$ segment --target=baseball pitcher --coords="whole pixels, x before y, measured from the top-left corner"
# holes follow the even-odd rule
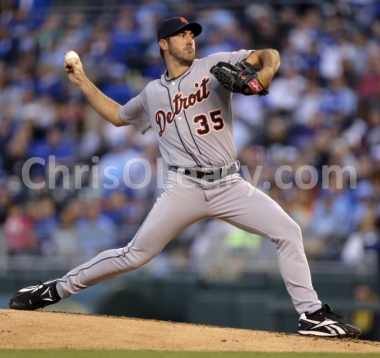
[[[176,17],[164,21],[157,33],[161,53],[167,65],[167,70],[160,78],[149,83],[142,92],[122,107],[99,91],[86,76],[79,59],[66,60],[64,67],[71,82],[79,88],[87,99],[101,116],[116,126],[135,125],[143,135],[149,129],[154,131],[159,141],[160,152],[168,166],[166,186],[133,239],[126,247],[103,252],[91,260],[68,272],[64,277],[20,290],[10,299],[10,309],[35,310],[57,302],[101,281],[137,269],[157,256],[168,242],[188,226],[201,219],[217,218],[248,232],[261,235],[275,242],[281,274],[294,305],[300,315],[299,334],[332,337],[354,337],[360,335],[360,330],[346,323],[326,304],[322,305],[312,285],[310,271],[304,251],[301,231],[298,225],[284,212],[280,206],[260,190],[254,188],[237,173],[239,166],[233,136],[233,120],[231,104],[232,93],[241,93],[245,95],[267,95],[271,81],[280,66],[280,59],[277,50],[242,50],[230,53],[217,53],[201,59],[195,59],[195,39],[202,31],[202,27],[181,17]],[[254,68],[262,68],[258,73]]]

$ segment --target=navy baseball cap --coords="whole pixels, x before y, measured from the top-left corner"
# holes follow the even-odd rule
[[[158,41],[167,37],[185,28],[191,30],[194,34],[195,37],[199,35],[202,31],[202,26],[197,23],[189,23],[185,18],[181,17],[174,17],[169,19],[165,20],[159,28],[157,32]]]

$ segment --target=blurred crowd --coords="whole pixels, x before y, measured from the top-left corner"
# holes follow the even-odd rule
[[[160,55],[156,37],[157,27],[168,17],[181,16],[201,24],[204,32],[196,38],[197,58],[217,52],[250,49],[274,48],[280,52],[282,65],[270,88],[270,95],[265,97],[233,95],[234,133],[240,162],[252,178],[259,166],[262,170],[257,186],[277,201],[302,227],[307,255],[312,260],[334,260],[350,266],[377,265],[379,244],[380,186],[380,2],[375,0],[322,2],[312,5],[254,4],[230,8],[191,2],[181,3],[153,0],[120,3],[117,11],[65,12],[57,11],[53,1],[23,1],[3,0],[0,5],[0,218],[2,248],[9,255],[79,256],[90,257],[105,249],[126,245],[133,237],[161,190],[157,179],[159,150],[153,130],[141,137],[132,126],[116,128],[98,116],[63,71],[64,53],[72,49],[80,55],[86,74],[106,95],[123,105],[140,91],[150,81],[160,77],[166,68]],[[225,275],[225,259],[231,257],[237,260],[232,277],[244,275],[246,262],[275,255],[274,245],[269,252],[264,240],[213,220],[196,224],[169,244],[157,262],[157,270],[175,257],[179,268],[189,265],[202,275]],[[138,157],[152,163],[153,180],[146,188],[134,190],[121,182],[115,189],[105,189],[101,183],[111,183],[101,170],[109,165],[118,166],[112,174],[121,179],[125,161]],[[289,189],[278,188],[275,170],[283,164],[291,168],[282,176],[283,182],[294,183],[296,170],[305,165],[313,166],[319,175],[317,184],[310,190],[294,185]],[[342,184],[332,172],[327,188],[322,185],[322,167],[333,166],[353,168],[357,178],[357,185],[351,185],[350,171],[344,171]],[[40,189],[29,189],[22,177],[26,160],[34,157],[42,158],[46,164],[33,164],[29,174],[33,183],[47,183]],[[130,167],[131,180],[138,183],[143,171],[140,163]],[[76,166],[87,167],[81,176],[73,176]],[[65,182],[65,169],[57,170],[59,164],[68,168],[71,180]],[[49,156],[55,156],[54,164],[48,164]],[[93,167],[99,168],[99,176],[95,176]],[[304,171],[303,182],[310,180]]]

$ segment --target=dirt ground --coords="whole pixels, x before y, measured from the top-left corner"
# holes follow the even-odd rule
[[[380,342],[363,341],[356,339],[336,339],[303,337],[299,335],[217,327],[129,318],[37,311],[30,311],[0,310],[0,348],[33,348],[37,349],[60,348],[89,349],[117,349],[138,350],[142,349],[188,351],[256,351],[289,352],[323,352],[380,353]]]

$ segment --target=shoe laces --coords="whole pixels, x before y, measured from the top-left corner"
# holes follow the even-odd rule
[[[37,292],[42,292],[41,291],[37,291],[35,296],[31,298],[33,299],[34,297],[34,301],[38,300],[36,301],[42,300],[41,294],[39,293],[37,295]],[[41,288],[49,287],[43,283],[39,280],[37,280],[40,284],[43,287]]]
[[[329,315],[335,317],[333,318],[342,319],[344,318],[334,313],[331,308],[328,304],[324,304],[323,307],[323,312],[324,312]]]
[[[39,285],[42,285],[43,288],[49,288],[53,286],[46,285],[44,282],[43,284],[40,280],[37,281],[41,284]]]

